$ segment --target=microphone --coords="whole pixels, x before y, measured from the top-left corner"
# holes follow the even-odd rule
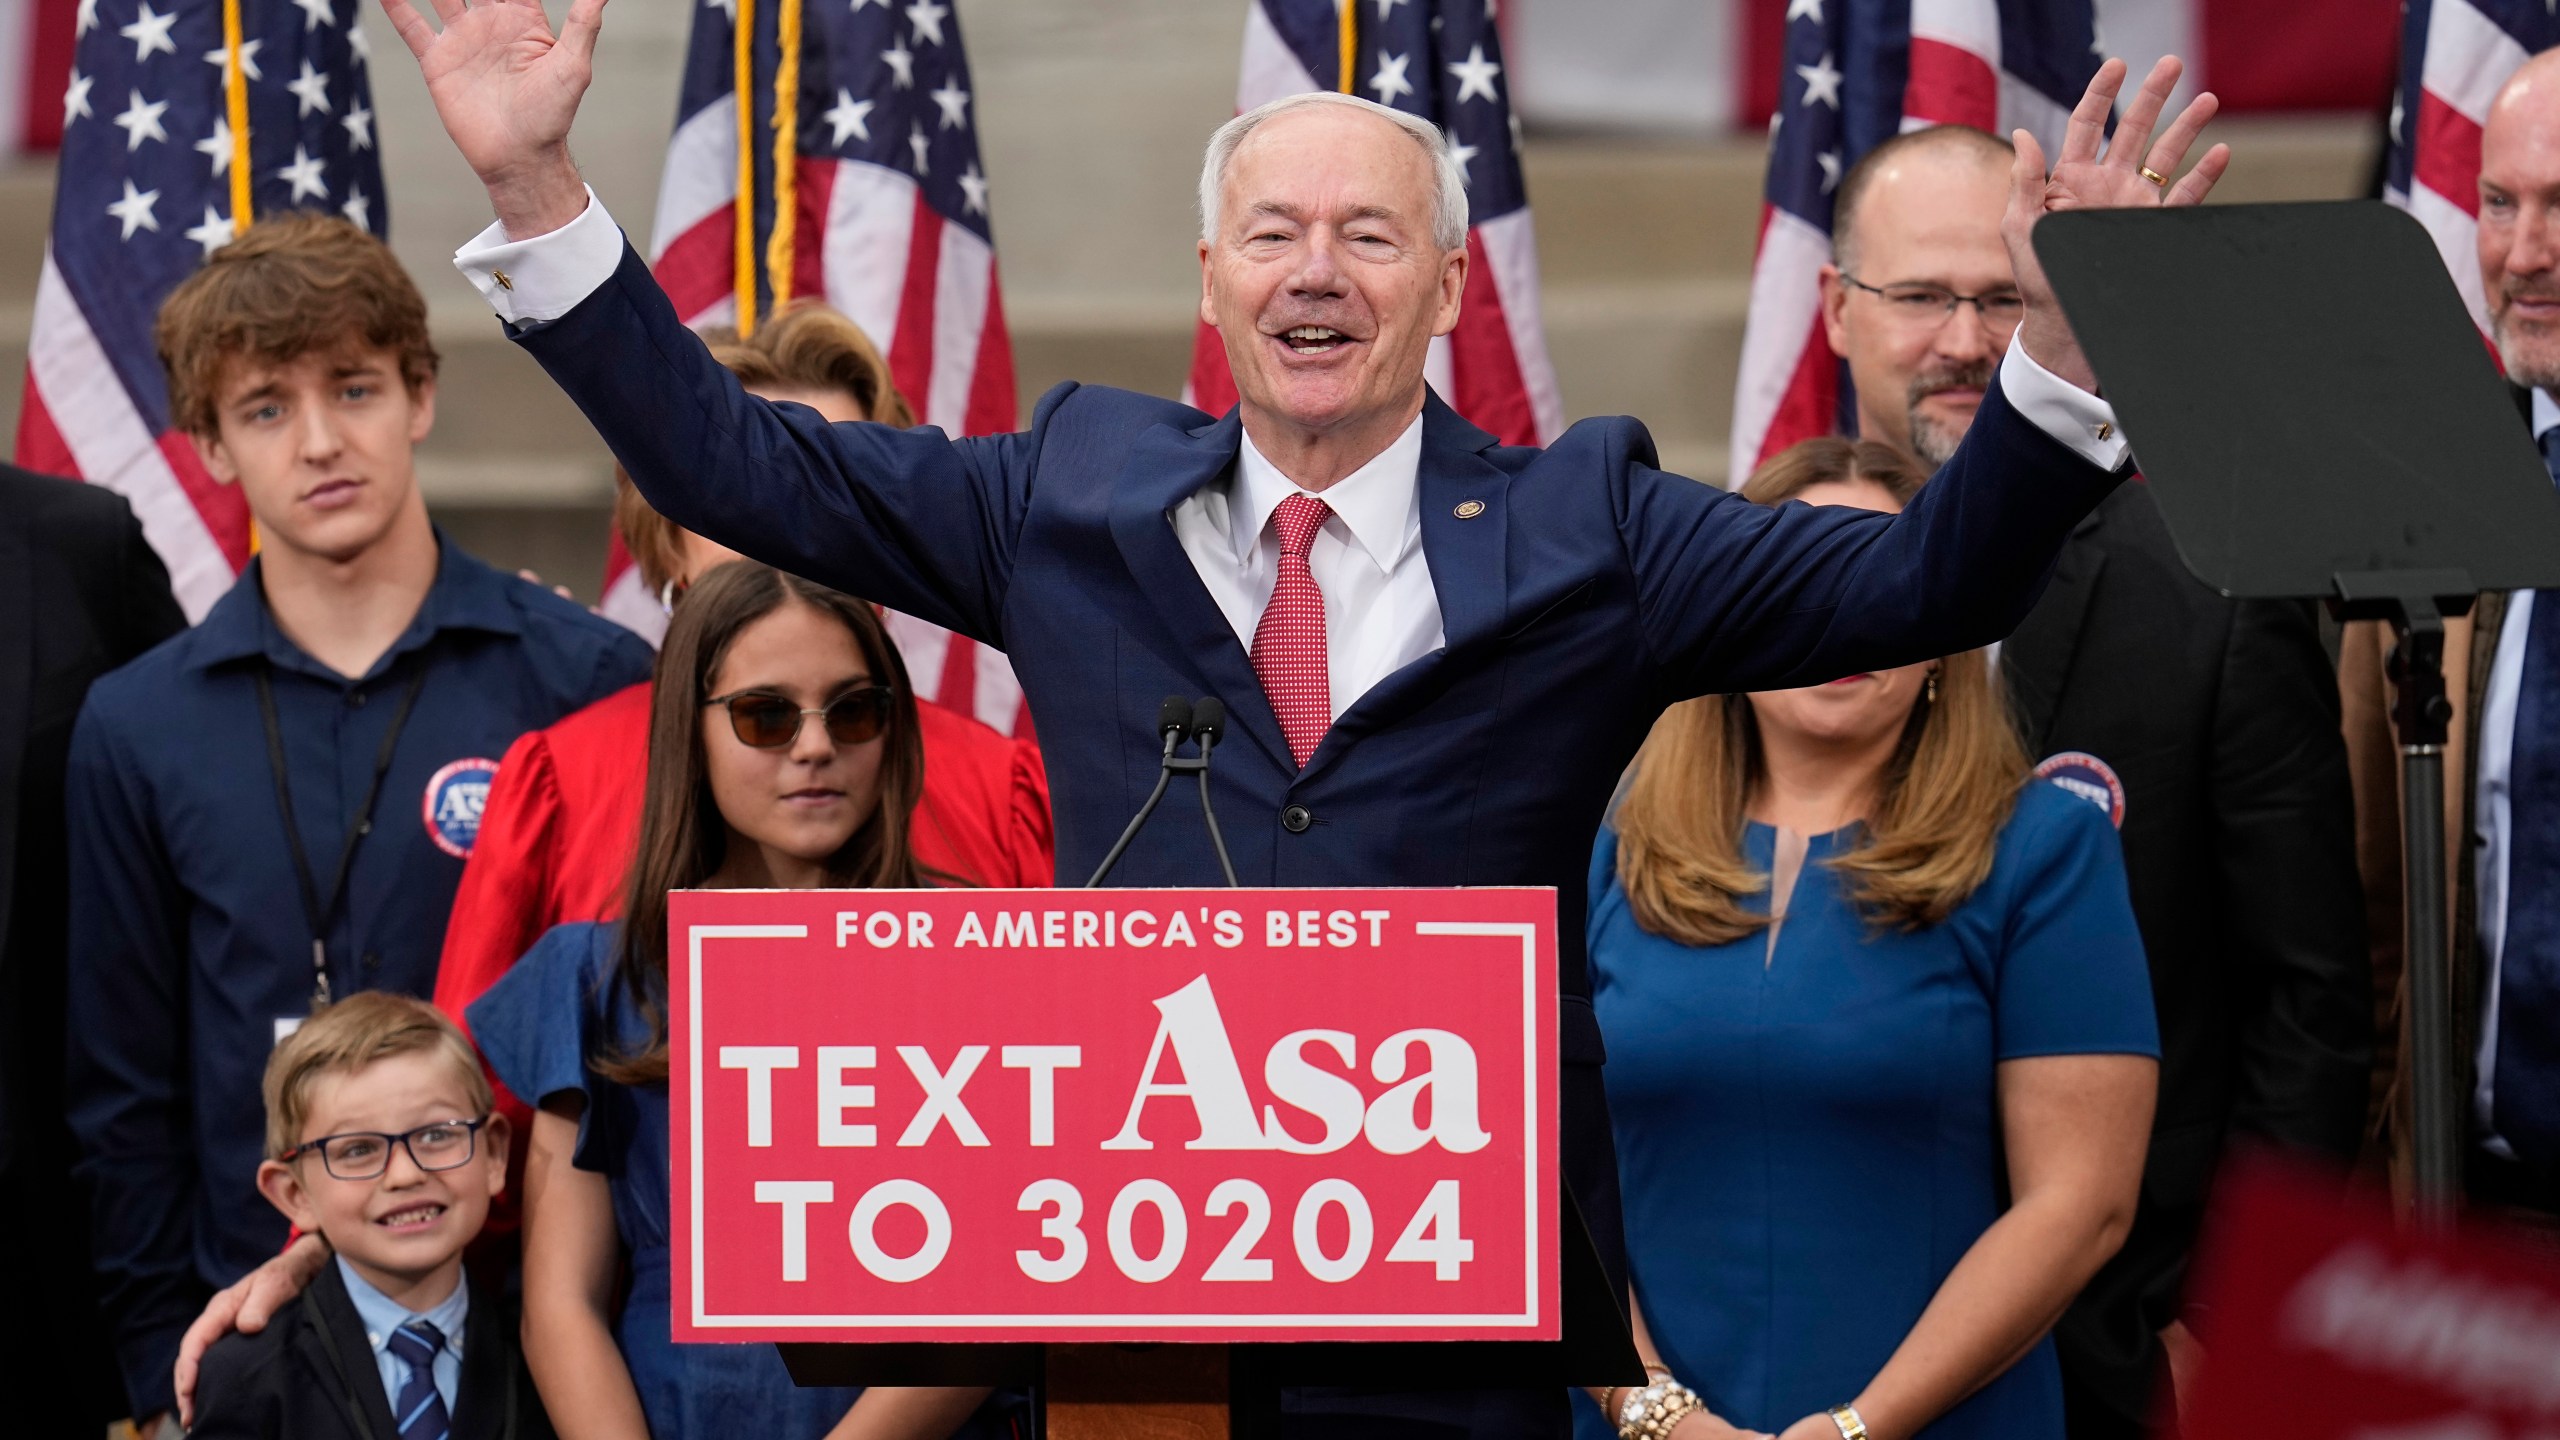
[[[1178,695],[1169,695],[1161,702],[1156,727],[1162,738],[1161,771],[1152,791],[1105,856],[1084,888],[1098,888],[1159,805],[1168,788],[1176,768],[1184,763],[1176,759],[1176,752],[1194,727],[1194,708],[1192,702]]]
[[[1223,735],[1225,708],[1220,698],[1211,696],[1200,699],[1193,708],[1192,731],[1198,745],[1197,765],[1200,800],[1209,835],[1227,885],[1233,889],[1239,883],[1211,803],[1208,768],[1213,747]]]

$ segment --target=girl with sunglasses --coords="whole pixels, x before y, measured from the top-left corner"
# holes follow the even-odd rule
[[[526,1176],[523,1281],[526,1360],[565,1438],[738,1434],[789,1440],[1008,1435],[1014,1421],[986,1389],[797,1389],[772,1346],[671,1344],[667,1051],[667,892],[683,888],[914,887],[946,879],[917,860],[909,828],[924,769],[916,706],[905,670],[869,605],[758,564],[738,561],[711,569],[676,610],[657,669],[638,851],[618,922],[560,925],[468,1010],[474,1032],[496,1075],[536,1107]]]

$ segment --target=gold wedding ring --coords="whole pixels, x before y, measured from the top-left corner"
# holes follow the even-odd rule
[[[2160,188],[2165,189],[2170,182],[2168,177],[2152,169],[2146,165],[2139,168],[2138,172],[2142,178]]]

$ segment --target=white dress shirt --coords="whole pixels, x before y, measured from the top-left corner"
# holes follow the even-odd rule
[[[1390,446],[1351,475],[1318,493],[1334,510],[1311,547],[1308,567],[1325,597],[1332,711],[1336,718],[1379,680],[1444,644],[1441,613],[1421,543],[1418,477],[1422,440],[1419,416]],[[1182,547],[1247,651],[1276,581],[1278,541],[1268,517],[1294,485],[1247,438],[1234,471],[1181,502],[1171,516]],[[557,231],[513,241],[494,223],[456,252],[455,263],[501,318],[515,325],[557,320],[611,278],[621,261],[625,237],[590,190],[586,210]],[[2111,471],[2123,463],[2128,448],[2107,402],[2053,375],[2013,343],[2001,363],[1998,382],[2016,413],[2094,464]]]
[[[2515,724],[2523,666],[2536,598],[2534,591],[2520,589],[2510,594],[2481,705],[2474,771],[2475,873],[2482,1021],[2476,1057],[2475,1117],[2482,1148],[2509,1160],[2513,1152],[2494,1127],[2494,1083],[2497,1055],[2501,964],[2510,882],[2510,791]],[[2537,440],[2560,423],[2560,404],[2539,388],[2532,395],[2532,424]]]

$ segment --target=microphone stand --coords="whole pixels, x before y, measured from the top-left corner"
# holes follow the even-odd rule
[[[1210,695],[1194,705],[1192,731],[1198,745],[1197,761],[1169,760],[1168,769],[1196,769],[1202,810],[1212,844],[1228,888],[1236,888],[1239,882],[1211,804],[1208,769],[1213,746],[1223,735],[1225,708],[1221,699]]]
[[[1098,888],[1152,815],[1167,791],[1177,767],[1187,763],[1176,759],[1176,751],[1193,728],[1194,708],[1191,702],[1178,695],[1166,697],[1160,707],[1157,727],[1163,739],[1160,774],[1150,794],[1107,853],[1084,888]]]

